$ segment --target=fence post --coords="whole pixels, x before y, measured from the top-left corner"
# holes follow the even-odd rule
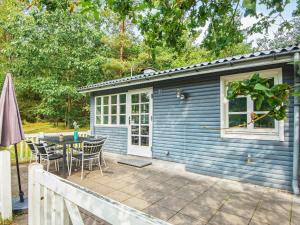
[[[29,165],[29,169],[28,176],[29,174],[28,187],[28,221],[29,225],[35,225],[40,224],[43,219],[43,215],[41,215],[41,206],[42,208],[41,200],[42,202],[41,195],[41,186],[37,180],[36,179],[36,174],[37,172],[41,172],[43,171],[43,167],[42,165],[37,163],[34,163]]]
[[[8,220],[12,219],[12,202],[11,181],[11,167],[10,152],[6,150],[3,151],[0,151],[0,214],[1,212],[0,218],[1,216],[3,220]]]

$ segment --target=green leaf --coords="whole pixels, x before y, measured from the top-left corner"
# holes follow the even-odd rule
[[[254,87],[255,90],[265,91],[269,91],[269,88],[259,83],[257,83]]]

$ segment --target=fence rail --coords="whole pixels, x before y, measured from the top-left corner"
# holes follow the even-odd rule
[[[74,225],[83,225],[84,223],[81,215],[81,211],[84,210],[102,220],[113,225],[169,225],[171,224],[155,218],[108,198],[87,190],[75,184],[54,175],[43,170],[42,165],[35,163],[29,166],[29,225],[49,224],[64,225],[70,224],[70,222]]]
[[[19,162],[29,162],[31,154],[30,150],[25,141],[23,141],[18,144],[18,156]],[[64,136],[69,135],[73,135],[73,132],[61,132],[57,133],[45,133],[25,134],[26,139],[29,139],[36,143],[39,142],[39,137],[40,139],[41,135],[48,136],[59,136],[57,135],[63,134]],[[15,159],[15,157],[14,146],[9,146],[8,149],[10,152],[12,157],[11,158],[12,161],[16,160]],[[87,132],[79,132],[79,136],[83,136],[82,137],[89,135],[89,131],[85,131]]]

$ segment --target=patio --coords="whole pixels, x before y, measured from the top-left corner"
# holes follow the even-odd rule
[[[68,179],[85,187],[93,191],[111,198],[129,206],[166,221],[172,224],[185,225],[191,225],[195,224],[200,225],[206,224],[211,225],[262,225],[266,224],[279,225],[298,225],[300,220],[300,198],[293,195],[276,190],[248,184],[205,176],[189,173],[184,174],[180,173],[164,171],[152,165],[141,169],[118,164],[108,159],[108,168],[104,169],[104,176],[101,176],[99,170],[89,171],[85,171],[85,178],[81,180],[79,171],[74,173]],[[106,224],[92,217],[87,214],[85,218],[85,224]],[[26,165],[22,166],[23,173],[22,178],[26,184]],[[17,224],[25,224],[19,222],[17,217]],[[17,181],[14,177],[12,181]],[[14,193],[18,190],[13,189]],[[26,193],[26,187],[24,187]]]

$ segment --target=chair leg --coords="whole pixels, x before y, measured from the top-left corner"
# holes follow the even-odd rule
[[[54,160],[55,169],[57,172],[57,162],[58,161]]]
[[[102,177],[103,175],[103,174],[101,166],[101,161],[100,157],[98,158],[99,168],[101,172]]]
[[[49,172],[50,162],[50,160],[47,160],[47,172]]]
[[[67,169],[69,173],[69,157],[67,153]]]
[[[83,169],[84,169],[84,162],[82,158],[82,170],[81,170],[81,180],[83,179]],[[83,158],[83,157],[82,157]]]
[[[69,176],[71,176],[72,168],[72,161],[73,161],[71,157],[70,161],[69,174]]]
[[[59,160],[57,160],[57,169],[58,173],[60,169],[59,166]]]

